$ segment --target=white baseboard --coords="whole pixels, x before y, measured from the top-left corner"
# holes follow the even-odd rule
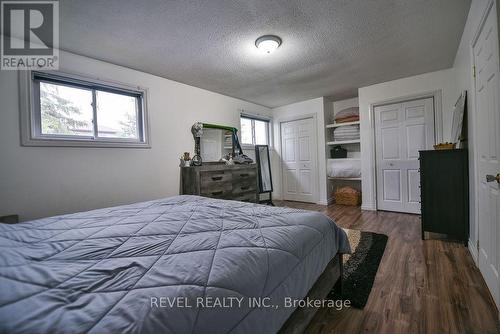
[[[370,211],[377,211],[377,208],[376,203],[366,202],[368,201],[362,201],[361,205],[361,209],[363,210]]]
[[[283,200],[283,198],[280,193],[276,194],[273,191],[272,195],[272,199],[275,200],[281,200],[279,201]]]
[[[468,248],[471,255],[473,259],[476,266],[478,266],[478,254],[477,249],[475,245],[475,244],[476,243],[469,239],[468,244]]]

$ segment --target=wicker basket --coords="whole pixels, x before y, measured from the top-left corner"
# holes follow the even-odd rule
[[[361,204],[361,192],[351,187],[346,186],[346,187],[337,188],[335,192],[335,198],[336,204],[352,206],[357,206]]]
[[[434,149],[437,150],[450,150],[455,149],[456,145],[456,143],[441,143],[434,145]]]

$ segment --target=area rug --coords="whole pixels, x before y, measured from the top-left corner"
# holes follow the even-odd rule
[[[350,300],[352,306],[356,308],[363,308],[366,304],[370,294],[379,265],[384,253],[388,238],[386,235],[369,232],[348,229],[344,229],[348,236],[351,246],[352,254],[347,254],[343,256],[343,272],[341,290],[338,285],[330,292],[329,297],[335,300]]]

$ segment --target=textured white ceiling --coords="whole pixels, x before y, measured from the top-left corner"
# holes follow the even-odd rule
[[[61,0],[61,48],[79,54],[140,70],[184,83],[271,107],[322,96],[329,96],[336,99],[355,96],[359,87],[403,77],[451,67],[463,29],[471,0],[261,0],[186,0],[180,1],[152,0],[144,1],[134,0]],[[260,54],[254,46],[255,38],[265,34],[276,34],[283,39],[282,47],[270,55]]]

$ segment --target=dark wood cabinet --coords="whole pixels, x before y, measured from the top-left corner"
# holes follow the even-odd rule
[[[444,150],[420,151],[420,157],[421,207],[422,233],[422,238],[425,239],[436,234],[436,236],[460,241],[467,242],[469,234],[469,207],[468,176],[468,154],[467,150],[461,149],[455,150]]]
[[[217,163],[208,163],[201,166],[185,167],[181,167],[181,194],[188,194],[221,199],[225,199],[249,202],[257,202],[258,196],[258,179],[257,164],[237,165],[228,165]]]
[[[11,224],[15,224],[19,223],[19,216],[17,215],[7,215],[9,216],[4,216],[0,217],[0,223]]]

